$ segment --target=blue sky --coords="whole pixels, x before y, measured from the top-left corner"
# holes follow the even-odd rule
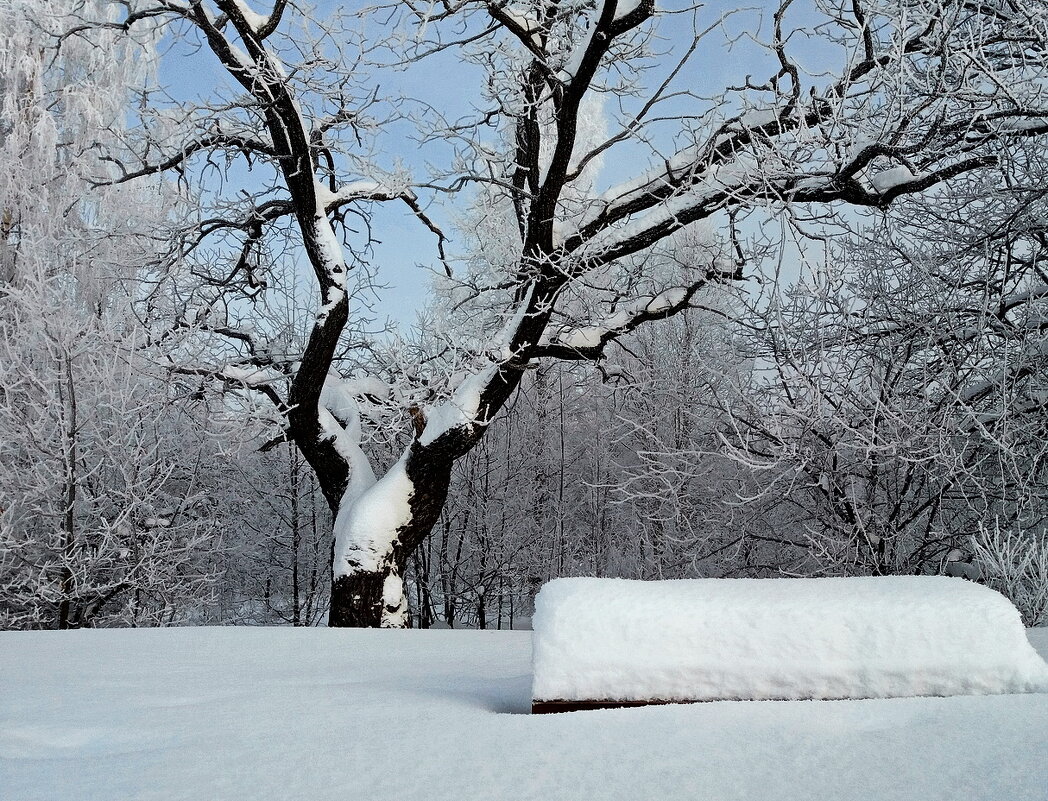
[[[374,210],[374,263],[378,269],[378,280],[388,285],[375,309],[380,314],[408,324],[425,302],[430,271],[438,266],[434,237],[400,203],[382,204]],[[756,83],[765,80],[775,64],[749,40],[750,35],[757,34],[757,21],[762,19],[767,30],[771,13],[752,10],[739,13],[715,34],[680,75],[679,84],[700,95],[713,95],[732,85],[741,84],[749,74]],[[384,70],[375,78],[384,95],[423,99],[450,117],[471,114],[481,105],[482,72],[462,62],[456,51],[449,51],[402,70]],[[217,86],[231,86],[231,81],[206,49],[187,48],[185,41],[172,45],[162,61],[161,79],[178,97],[209,97]],[[407,126],[392,127],[380,144],[387,164],[397,158],[422,182],[428,178],[428,163],[447,161],[447,150],[436,143],[423,147],[407,137]],[[601,184],[612,184],[643,171],[649,166],[646,154],[625,148],[605,160]],[[678,50],[689,41],[692,20],[687,16],[666,15],[658,21],[658,33],[666,49]],[[467,194],[451,198],[438,196],[428,210],[450,236],[455,236],[451,219],[456,210],[469,202]],[[706,25],[735,4],[714,1],[699,12],[700,26]],[[232,180],[252,181],[247,171],[232,171]],[[808,50],[815,59],[826,49],[813,43]],[[663,74],[672,61],[666,57],[655,74]],[[249,0],[256,9],[264,11],[265,5],[257,0]],[[307,269],[303,270],[303,281],[312,281]],[[727,45],[728,38],[735,39],[730,49]]]

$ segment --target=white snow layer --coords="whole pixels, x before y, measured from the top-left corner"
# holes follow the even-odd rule
[[[882,171],[870,176],[870,182],[876,192],[880,194],[886,193],[899,186],[913,181],[921,177],[916,175],[904,166],[896,166]]]
[[[349,378],[345,378],[335,373],[329,373],[321,392],[320,403],[339,419],[348,419],[358,412],[357,399],[370,394],[381,401],[390,395],[390,386],[380,379],[368,376]]]
[[[354,574],[357,570],[372,572],[380,570],[388,561],[398,537],[398,530],[410,520],[410,501],[415,487],[406,473],[406,454],[380,478],[357,495],[344,497],[334,524],[335,538],[333,572],[334,577]]]
[[[244,18],[249,27],[256,33],[269,21],[269,17],[257,13],[243,0],[232,0],[233,4]]]
[[[1029,645],[1017,611],[1001,594],[956,577],[905,576],[901,577],[795,579],[711,579],[650,582],[592,578],[558,579],[545,585],[538,596],[534,618],[533,697],[537,700],[845,699],[1034,692],[1048,691],[1048,667]]]
[[[615,16],[616,21],[625,17],[634,11],[640,6],[641,0],[618,0],[616,7]]]
[[[381,626],[385,628],[405,628],[408,624],[408,605],[404,590],[404,583],[402,579],[397,573],[393,572],[386,576],[383,583]]]
[[[270,368],[250,366],[245,367],[234,365],[226,365],[220,371],[220,375],[224,378],[240,382],[249,387],[257,387],[269,383],[285,380],[287,376]]]
[[[602,337],[609,333],[624,330],[634,319],[643,314],[657,314],[682,303],[688,292],[687,287],[671,287],[654,296],[642,296],[626,303],[597,324],[575,328],[562,327],[554,340],[570,348],[592,348],[600,346]]]
[[[446,432],[454,428],[471,425],[477,421],[482,394],[498,370],[498,365],[492,365],[463,379],[454,391],[450,399],[426,408],[426,424],[419,438],[419,443],[424,446],[430,445]]]
[[[400,631],[233,627],[207,628],[0,632],[0,796],[6,801],[255,801],[280,799],[394,801],[643,801],[649,799],[709,801],[1044,801],[1048,779],[1048,694],[893,699],[874,701],[715,703],[530,716],[530,632]],[[1043,654],[1048,652],[1048,628],[1028,632]]]

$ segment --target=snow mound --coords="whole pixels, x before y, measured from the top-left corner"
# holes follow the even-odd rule
[[[708,579],[653,582],[590,578],[559,579],[544,585],[536,600],[533,648],[533,700],[538,701],[595,701],[788,699],[843,699],[1048,692],[1048,666],[1029,645],[1019,614],[1006,598],[994,591],[960,578],[921,576],[867,578],[773,579]]]

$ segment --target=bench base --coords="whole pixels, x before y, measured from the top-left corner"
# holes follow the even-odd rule
[[[639,707],[653,705],[705,703],[700,700],[659,700],[627,700],[623,701],[605,700],[567,700],[533,701],[531,709],[532,714],[541,714],[606,709]]]

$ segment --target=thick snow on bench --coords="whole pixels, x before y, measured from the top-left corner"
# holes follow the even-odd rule
[[[611,701],[758,699],[834,699],[1010,693],[1048,691],[1048,666],[1030,646],[1018,613],[1006,598],[992,590],[957,577],[896,577],[795,579],[712,579],[651,582],[592,578],[559,579],[544,585],[536,601],[533,648],[534,701]]]

